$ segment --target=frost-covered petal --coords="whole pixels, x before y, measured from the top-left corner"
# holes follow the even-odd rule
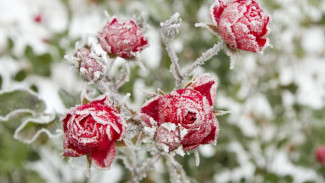
[[[115,148],[114,143],[111,143],[110,145],[100,151],[97,151],[90,154],[90,158],[92,162],[93,163],[98,167],[104,169],[109,169],[115,157]]]
[[[214,77],[209,74],[205,74],[195,79],[191,85],[194,89],[200,92],[202,96],[206,97],[210,105],[213,106],[216,97],[217,89],[218,85],[215,77]]]
[[[211,5],[210,10],[210,14],[211,18],[216,25],[217,25],[218,20],[221,14],[226,6],[224,2],[221,0],[217,0]]]
[[[159,103],[160,99],[164,98],[162,96],[158,96],[156,97],[155,97],[151,99],[144,104],[141,109],[141,113],[145,114],[151,117],[156,121],[159,121],[159,114],[158,116],[159,110],[158,112],[159,108]]]
[[[167,147],[168,145],[168,152],[171,151],[172,151],[181,145],[181,141],[179,131],[177,127],[174,123],[163,123],[162,125],[157,128],[155,136],[155,142],[158,144],[165,144]]]

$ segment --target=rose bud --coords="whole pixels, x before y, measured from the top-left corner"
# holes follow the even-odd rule
[[[321,146],[317,148],[315,152],[315,156],[317,161],[320,163],[325,165],[325,146]]]
[[[113,18],[107,22],[102,31],[98,34],[98,38],[103,49],[107,52],[112,56],[118,56],[124,58],[133,58],[136,54],[138,52],[142,51],[148,44],[147,38],[144,37],[142,30],[138,26],[135,21],[131,20],[120,22],[115,18]]]
[[[141,109],[141,117],[145,124],[151,127],[155,124],[158,126],[154,136],[154,140],[159,147],[163,146],[169,148],[165,151],[169,152],[174,150],[181,146],[186,151],[192,150],[203,144],[215,144],[218,134],[219,128],[217,119],[213,114],[213,110],[214,102],[217,90],[217,81],[211,76],[206,74],[196,79],[185,89],[181,89],[171,92],[170,94],[157,96],[146,102]]]
[[[85,47],[82,47],[76,51],[76,53],[75,57],[78,58],[79,62],[78,66],[77,67],[80,73],[82,78],[87,82],[100,80],[104,75],[104,64],[101,62],[99,57],[96,59],[91,53],[90,49]]]
[[[70,109],[63,118],[64,142],[63,141],[64,151],[63,156],[72,157],[77,157],[85,155],[89,155],[90,160],[99,168],[109,168],[115,156],[115,148],[114,143],[122,139],[126,129],[126,123],[121,117],[115,107],[111,104],[107,95],[103,95],[87,104],[79,105]]]
[[[270,17],[266,15],[260,7],[256,0],[233,0],[225,3],[221,0],[217,0],[210,8],[211,19],[216,26],[217,30],[221,37],[231,48],[254,52],[262,52],[269,44],[269,39],[265,36],[270,32],[269,25],[270,21]]]

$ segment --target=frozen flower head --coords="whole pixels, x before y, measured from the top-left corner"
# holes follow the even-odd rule
[[[109,168],[115,156],[115,148],[114,143],[122,138],[126,129],[126,123],[120,116],[114,106],[110,102],[107,95],[103,95],[87,104],[79,105],[69,110],[63,119],[64,141],[64,151],[63,156],[74,157],[84,156],[88,154],[91,161],[99,168]]]
[[[322,164],[325,165],[325,146],[321,146],[317,148],[315,152],[315,156],[317,161]]]
[[[192,82],[187,88],[174,91],[169,94],[155,97],[144,104],[141,109],[141,116],[145,123],[150,127],[155,124],[158,126],[154,136],[154,140],[159,147],[164,147],[165,150],[169,152],[174,150],[180,146],[182,146],[183,150],[188,151],[194,149],[202,144],[215,144],[219,129],[218,122],[213,113],[213,109],[217,88],[217,83],[215,79],[209,75],[203,75]]]
[[[260,7],[256,0],[232,0],[225,4],[222,0],[216,0],[216,2],[211,6],[210,11],[211,17],[214,23],[217,27],[218,32],[223,40],[233,49],[238,49],[246,51],[257,52],[261,52],[269,45],[269,41],[266,37],[270,30],[269,27],[270,17],[266,15]]]
[[[107,22],[102,31],[98,35],[99,40],[101,45],[103,49],[111,55],[120,57],[125,58],[133,58],[137,52],[141,51],[146,47],[148,43],[147,38],[145,38],[142,31],[133,20],[128,20],[123,22],[119,22],[116,18],[113,18]]]
[[[91,50],[90,49],[86,47],[82,47],[82,48],[76,50],[74,57],[77,58],[78,62],[77,66],[76,67],[79,71],[83,79],[88,82],[91,81],[96,81],[101,79],[104,75],[104,71],[105,71],[104,67],[105,67],[103,63],[99,60],[101,59],[100,57],[96,57],[94,53],[93,52],[94,55],[91,54]]]

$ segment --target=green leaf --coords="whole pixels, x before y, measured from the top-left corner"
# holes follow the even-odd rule
[[[14,138],[28,144],[34,142],[42,133],[46,134],[49,138],[53,138],[57,137],[61,135],[62,134],[58,132],[62,129],[62,125],[61,121],[59,117],[55,115],[44,115],[34,118],[29,118],[24,121],[16,130],[14,136]]]
[[[16,90],[12,91],[6,91],[0,92],[0,119],[5,118],[5,119],[12,114],[16,112],[22,112],[39,113],[44,111],[46,107],[45,103],[40,99],[38,97],[36,94],[30,91],[26,90]]]
[[[8,116],[6,117],[8,118],[2,119],[0,117],[0,123],[5,123],[2,125],[4,125],[9,128],[14,130],[20,125],[22,120],[26,118],[34,116],[32,115],[34,114],[29,111],[24,111],[26,112],[15,112]]]
[[[65,90],[62,88],[59,91],[59,95],[62,101],[65,106],[65,107],[70,108],[76,106],[78,104],[80,104],[80,98],[79,96],[81,95],[77,95],[75,96],[70,94]]]

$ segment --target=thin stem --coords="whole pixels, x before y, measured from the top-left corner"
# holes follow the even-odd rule
[[[168,154],[165,155],[167,162],[167,164],[170,175],[170,181],[173,183],[190,183],[190,181],[185,172],[182,166],[176,161],[172,155]]]
[[[136,174],[133,178],[133,181],[136,182],[140,181],[141,180],[146,177],[145,176],[146,172],[151,168],[160,157],[162,154],[160,153],[155,154],[153,157],[152,157],[148,159],[144,162],[143,162],[141,167],[136,170]]]
[[[170,72],[172,73],[176,80],[176,88],[180,88],[179,87],[183,79],[183,77],[181,73],[181,70],[179,64],[178,58],[173,48],[172,47],[171,43],[169,39],[165,37],[163,37],[163,41],[166,47],[167,52],[171,60]]]
[[[185,78],[189,76],[195,69],[202,65],[207,61],[213,57],[214,56],[218,54],[218,53],[222,48],[225,42],[221,41],[220,42],[216,44],[211,48],[206,51],[198,58],[194,61],[191,65],[184,69],[183,76]]]
[[[117,90],[119,88],[125,83],[129,80],[130,68],[128,67],[130,67],[128,63],[126,63],[125,65],[124,63],[122,70],[119,72],[121,73],[120,76],[116,82],[115,82],[114,86]]]

